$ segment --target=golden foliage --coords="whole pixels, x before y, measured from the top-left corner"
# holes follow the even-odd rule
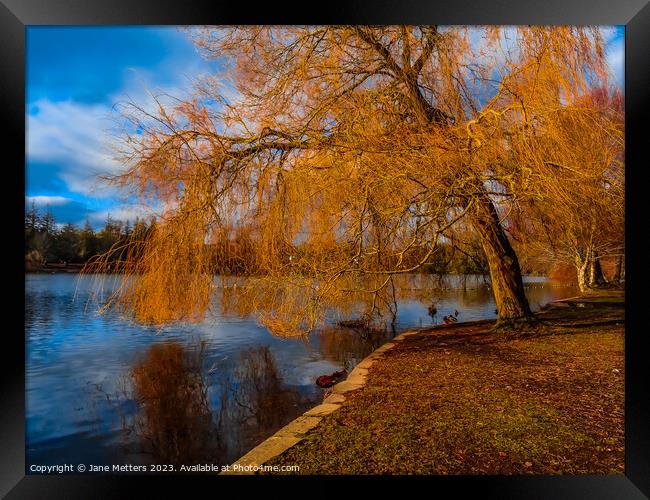
[[[126,261],[122,286],[109,302],[140,320],[155,322],[200,318],[209,307],[215,268],[213,246],[231,232],[247,235],[249,256],[238,260],[239,272],[255,276],[236,291],[245,310],[260,311],[260,321],[282,336],[311,331],[321,318],[323,309],[356,292],[374,297],[393,284],[393,275],[416,271],[435,254],[439,240],[452,240],[457,227],[492,224],[482,235],[482,245],[509,245],[502,224],[528,200],[565,201],[569,190],[549,189],[549,181],[583,186],[583,177],[606,171],[620,154],[622,135],[608,116],[583,99],[594,83],[608,83],[599,29],[587,27],[518,27],[509,34],[497,27],[278,27],[208,27],[189,32],[205,56],[222,60],[226,72],[198,81],[195,99],[150,112],[133,103],[125,110],[134,132],[125,136],[123,155],[128,170],[112,179],[150,202],[162,200],[169,209],[144,245],[140,258]],[[520,276],[514,278],[512,289],[496,302],[524,300]],[[521,314],[523,306],[510,310],[498,303],[500,314]],[[502,267],[490,261],[490,269],[495,280]],[[503,234],[493,242],[484,235]]]

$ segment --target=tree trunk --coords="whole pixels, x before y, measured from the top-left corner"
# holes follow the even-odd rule
[[[481,239],[482,246],[488,263],[499,322],[522,318],[530,318],[532,314],[524,290],[521,271],[517,256],[508,239],[501,225],[497,211],[486,193],[478,199],[473,214],[473,224]]]
[[[612,278],[612,281],[617,284],[621,283],[622,272],[623,256],[619,255],[617,259],[617,262],[614,274]]]
[[[520,266],[517,256],[504,231],[497,211],[482,183],[476,185],[478,193],[472,216],[472,222],[481,239],[481,244],[487,259],[498,317],[498,323],[505,322],[520,318],[531,318],[532,314],[524,290]],[[416,114],[420,123],[426,127],[433,125],[445,126],[447,122],[446,116],[439,109],[432,107],[424,97],[416,84],[411,90],[412,94],[416,96]],[[422,116],[422,108],[426,117]]]
[[[625,258],[623,255],[621,265],[621,270],[620,281],[623,282],[625,281]]]
[[[605,284],[606,280],[605,280],[600,261],[597,251],[593,250],[591,254],[589,274],[589,288],[596,288]]]
[[[584,256],[579,254],[575,256],[575,262],[577,273],[577,278],[579,290],[583,293],[587,292],[589,281],[589,252],[586,252]]]
[[[517,256],[504,231],[497,211],[482,183],[476,185],[478,193],[472,216],[472,222],[481,239],[481,244],[487,259],[498,316],[498,323],[505,322],[520,318],[531,318],[532,314],[524,290],[520,266]],[[420,122],[427,127],[434,125],[446,126],[447,121],[446,116],[440,110],[429,105],[417,86],[412,89],[417,98],[416,113]],[[425,110],[426,119],[422,117],[421,108]]]

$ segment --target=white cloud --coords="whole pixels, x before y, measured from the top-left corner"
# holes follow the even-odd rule
[[[112,158],[110,147],[111,136],[107,133],[110,127],[110,110],[107,106],[99,104],[91,105],[69,101],[55,102],[43,99],[31,104],[26,124],[26,151],[28,160],[57,165],[60,169],[59,177],[67,184],[70,191],[107,197],[109,193],[95,189],[98,174],[116,174],[121,169],[119,162]]]
[[[38,206],[55,206],[64,205],[73,201],[69,198],[61,196],[26,196],[25,199],[28,205],[32,203]]]
[[[186,97],[190,88],[190,75],[200,73],[201,67],[192,63],[178,74],[178,85],[159,86],[154,83],[156,76],[155,71],[138,68],[131,68],[125,72],[125,81],[122,89],[107,97],[107,104],[89,104],[72,101],[54,102],[45,98],[30,104],[26,120],[26,152],[28,160],[50,164],[58,169],[57,174],[70,191],[99,198],[115,197],[117,193],[100,180],[99,176],[118,174],[124,166],[115,158],[122,122],[113,105],[130,101],[137,103],[148,113],[157,114],[158,106],[153,96],[160,96],[161,102],[167,105],[173,103],[172,97],[180,99]]]

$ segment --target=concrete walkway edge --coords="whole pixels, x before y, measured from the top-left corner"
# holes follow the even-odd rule
[[[345,394],[360,389],[365,385],[369,368],[386,352],[408,336],[417,334],[419,332],[410,330],[402,333],[376,349],[359,363],[353,369],[345,380],[333,386],[331,394],[319,405],[314,407],[292,421],[230,465],[230,470],[220,473],[227,475],[254,474],[255,470],[271,459],[281,454],[304,439],[306,433],[317,426],[323,418],[337,410],[345,400]]]

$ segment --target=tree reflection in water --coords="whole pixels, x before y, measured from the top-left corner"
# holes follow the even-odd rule
[[[252,316],[271,333],[279,337],[299,337],[334,324],[343,326],[347,323],[357,322],[371,329],[390,329],[394,335],[398,328],[398,304],[412,301],[424,303],[429,308],[451,294],[459,301],[458,307],[463,308],[490,301],[492,296],[485,275],[400,274],[389,278],[387,286],[380,286],[385,279],[371,276],[357,279],[347,277],[342,291],[334,294],[326,284],[313,281],[300,288],[291,280],[277,281],[267,277],[243,279],[239,277],[224,276],[220,278],[219,311],[246,317]],[[309,300],[318,304],[318,313],[309,308]],[[430,315],[435,323],[435,315]]]
[[[220,448],[219,423],[214,421],[207,395],[208,388],[202,367],[203,351],[203,344],[196,350],[185,349],[180,343],[168,343],[151,345],[144,358],[133,366],[130,373],[133,387],[133,398],[138,404],[138,411],[133,417],[127,430],[134,433],[138,440],[143,452],[151,454],[157,462],[169,464],[189,463],[211,457]]]
[[[394,336],[392,330],[375,328],[351,328],[325,327],[317,331],[314,335],[318,341],[319,347],[324,358],[332,361],[349,371],[359,362],[377,348]]]
[[[311,406],[313,401],[296,390],[285,386],[269,346],[250,348],[240,353],[231,370],[226,364],[209,370],[205,369],[204,343],[196,346],[170,342],[150,346],[145,356],[133,365],[126,378],[129,388],[122,391],[116,407],[121,413],[122,427],[127,452],[148,456],[155,463],[186,465],[205,462],[220,465],[230,462],[253,447]],[[136,402],[136,410],[127,416],[121,409],[125,400]]]
[[[222,399],[222,406],[224,430],[229,427],[231,431],[226,434],[237,437],[236,442],[229,442],[230,447],[238,449],[239,454],[244,453],[306,410],[313,402],[297,390],[285,386],[273,356],[268,346],[260,346],[241,352],[237,364],[231,372],[232,376],[221,384],[222,388],[228,388],[228,396]]]

